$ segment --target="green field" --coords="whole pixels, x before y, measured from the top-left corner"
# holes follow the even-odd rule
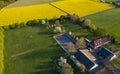
[[[63,28],[64,26],[67,32],[70,31],[75,35],[79,37],[80,39],[80,37],[84,37],[90,39],[91,40],[97,38],[99,38],[99,36],[96,36],[92,31],[91,33],[88,29],[84,28],[79,24],[74,23],[69,21],[65,21],[67,22],[61,24],[63,24]]]
[[[18,29],[9,30],[5,32],[5,47],[4,54],[5,58],[4,65],[5,65],[4,74],[59,74],[55,68],[54,65],[54,60],[58,59],[59,57],[64,55],[64,52],[62,48],[58,45],[56,41],[52,38],[53,34],[49,34],[49,33],[44,26],[40,25],[42,26],[26,27]],[[88,31],[89,30],[83,28],[79,25],[69,21],[65,21],[67,22],[61,24],[65,27],[66,31],[72,31],[73,34],[78,36],[79,38],[82,37],[86,37],[92,39],[96,38],[92,35],[92,33]]]
[[[45,27],[41,26],[36,26],[38,27],[33,26],[35,27],[26,27],[19,29],[10,30],[5,32],[5,42],[4,57],[5,55],[4,66],[5,64],[4,74],[59,74],[55,68],[54,65],[54,60],[59,58],[60,56],[64,54],[63,49],[61,49],[59,45],[57,45],[56,41],[52,38],[52,34],[49,34],[48,31],[45,30]]]
[[[99,13],[87,16],[84,18],[88,18],[92,20],[93,24],[94,24],[98,27],[101,27],[107,30],[109,33],[117,38],[117,41],[118,39],[120,43],[120,8],[114,8],[112,9],[101,12],[99,12]]]

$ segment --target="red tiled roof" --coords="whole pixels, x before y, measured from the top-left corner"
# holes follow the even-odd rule
[[[91,44],[95,47],[104,45],[106,42],[110,41],[110,39],[107,35],[106,37],[99,38],[92,41]]]

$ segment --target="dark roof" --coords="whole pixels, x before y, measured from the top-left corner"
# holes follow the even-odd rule
[[[74,55],[80,63],[84,64],[88,71],[89,70],[96,64],[90,60],[89,61],[89,57],[88,59],[81,51],[79,51],[74,54]]]
[[[92,44],[94,48],[97,48],[110,42],[112,40],[107,36],[105,37],[99,38],[91,41],[90,44]]]
[[[106,59],[110,57],[114,56],[114,55],[111,51],[107,49],[102,47],[98,52],[98,55],[102,56],[103,59]]]

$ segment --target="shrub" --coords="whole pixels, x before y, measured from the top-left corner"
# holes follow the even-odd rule
[[[31,20],[26,23],[28,26],[34,26],[39,25],[39,23],[40,21],[35,19],[33,20]]]
[[[76,22],[79,20],[79,16],[75,14],[71,15],[70,16],[71,21]]]
[[[83,18],[79,18],[78,23],[79,21],[79,24],[83,23],[85,19]]]
[[[104,36],[108,35],[108,31],[107,33],[106,29],[98,28],[94,31],[95,36],[103,37]]]
[[[5,30],[9,30],[10,29],[9,26],[3,26],[2,28]]]
[[[91,21],[90,19],[85,19],[83,23],[83,26],[88,27],[90,26],[92,22]]]
[[[4,5],[5,4],[4,1],[0,1],[0,7]]]
[[[94,31],[98,28],[93,24],[91,24],[90,26],[89,24],[89,29],[92,31]]]
[[[14,24],[10,25],[9,26],[10,29],[15,29],[16,27],[16,25]]]

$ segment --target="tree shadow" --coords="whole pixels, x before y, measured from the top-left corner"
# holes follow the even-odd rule
[[[29,74],[58,74],[57,70],[55,69],[53,64],[50,64],[53,62],[48,62],[50,63],[43,63],[34,68],[38,71],[32,72]],[[50,68],[53,67],[52,69]]]
[[[47,32],[43,31],[45,32],[39,32],[36,34],[42,35],[46,35],[51,33]]]

